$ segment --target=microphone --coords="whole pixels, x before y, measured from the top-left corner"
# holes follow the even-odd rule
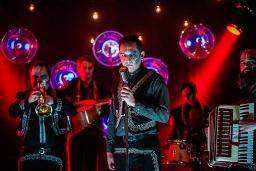
[[[129,84],[128,69],[127,67],[123,66],[119,69],[119,72],[121,76],[122,80],[124,83],[124,84],[128,85]]]

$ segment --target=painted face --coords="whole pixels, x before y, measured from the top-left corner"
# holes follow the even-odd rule
[[[252,73],[252,71],[256,71],[256,50],[252,49],[248,49],[246,50],[241,54],[240,59],[240,73],[245,74]]]
[[[90,82],[92,79],[94,68],[93,64],[87,61],[82,61],[82,62],[77,68],[78,72],[80,76],[80,79],[85,82]]]
[[[120,55],[121,62],[123,66],[127,67],[129,72],[132,73],[137,70],[140,66],[141,65],[141,61],[144,52],[140,52],[137,47],[136,43],[133,43],[129,44],[121,44],[120,49],[119,55]]]
[[[191,91],[190,87],[186,87],[186,88],[182,90],[182,95],[184,102],[189,104],[192,105],[193,105],[193,104],[195,101],[195,93],[191,92]]]
[[[30,83],[33,89],[39,89],[38,84],[38,82],[43,82],[43,83],[47,90],[49,87],[49,75],[46,67],[44,66],[35,66],[31,69],[30,76]]]
[[[245,59],[240,61],[240,72],[245,74],[250,72],[256,69],[256,59],[254,58],[250,59]]]

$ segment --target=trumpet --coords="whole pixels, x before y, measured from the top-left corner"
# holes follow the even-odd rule
[[[46,93],[46,88],[45,83],[43,80],[42,82],[38,82],[38,86],[40,94],[39,95],[38,103],[35,109],[36,114],[41,117],[47,117],[51,115],[52,113],[52,106],[46,103],[45,101]]]

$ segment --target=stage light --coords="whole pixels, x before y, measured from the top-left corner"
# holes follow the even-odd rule
[[[35,10],[35,5],[31,3],[30,5],[29,3],[29,11],[34,12]]]
[[[155,9],[156,13],[160,13],[161,12],[161,8],[158,4]]]
[[[146,57],[145,59],[144,57],[143,64],[144,66],[149,69],[152,69],[162,76],[165,81],[166,85],[167,83],[169,78],[169,74],[167,65],[159,59],[158,58]]]
[[[237,12],[236,14],[230,23],[226,27],[228,31],[237,36],[241,35],[243,31],[244,32],[245,31],[249,24],[253,22],[254,19],[255,21],[255,9],[254,9],[250,6],[249,1],[243,0],[245,1],[239,1],[236,6]]]
[[[94,11],[96,12],[93,12],[92,18],[95,20],[97,20],[99,17],[98,12]]]
[[[231,24],[227,26],[227,30],[233,34],[237,36],[239,36],[242,32],[241,28],[240,28],[237,26],[233,24]]]
[[[94,38],[91,38],[90,41],[91,44],[94,44],[95,41]]]
[[[186,28],[189,24],[187,20],[184,21],[184,25]]]
[[[143,40],[142,36],[138,36],[138,38],[140,41],[144,41]]]
[[[106,31],[97,36],[93,45],[93,53],[97,61],[103,65],[108,67],[117,66],[121,63],[119,55],[119,40],[124,36],[120,33],[115,31]]]
[[[23,64],[28,63],[35,57],[38,47],[38,42],[36,38],[33,34],[33,33],[28,30],[24,28],[14,28],[7,32],[2,39],[1,48],[2,51],[4,55],[8,60],[17,64]]]
[[[51,77],[50,84],[53,89],[61,90],[68,86],[68,83],[72,81],[74,79],[78,77],[77,66],[76,62],[69,60],[63,60],[55,64],[51,69]]]
[[[184,54],[190,59],[196,59],[194,60],[202,59],[206,57],[210,54],[214,47],[214,36],[212,32],[208,28],[201,24],[197,25],[192,25],[185,28],[181,33],[179,43],[181,49]]]

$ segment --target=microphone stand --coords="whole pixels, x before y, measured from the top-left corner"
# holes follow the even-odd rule
[[[125,101],[123,102],[125,114],[125,143],[126,155],[125,153],[126,161],[126,171],[129,171],[129,157],[128,148],[129,150],[128,143],[128,106]]]
[[[129,157],[128,148],[129,150],[128,143],[128,134],[129,130],[128,125],[128,110],[129,108],[126,102],[124,100],[122,103],[124,111],[125,117],[125,147],[126,151],[125,155],[126,161],[126,169],[124,170],[129,171]],[[124,85],[129,87],[128,71],[127,67],[121,67],[119,70],[121,77],[123,81]]]

